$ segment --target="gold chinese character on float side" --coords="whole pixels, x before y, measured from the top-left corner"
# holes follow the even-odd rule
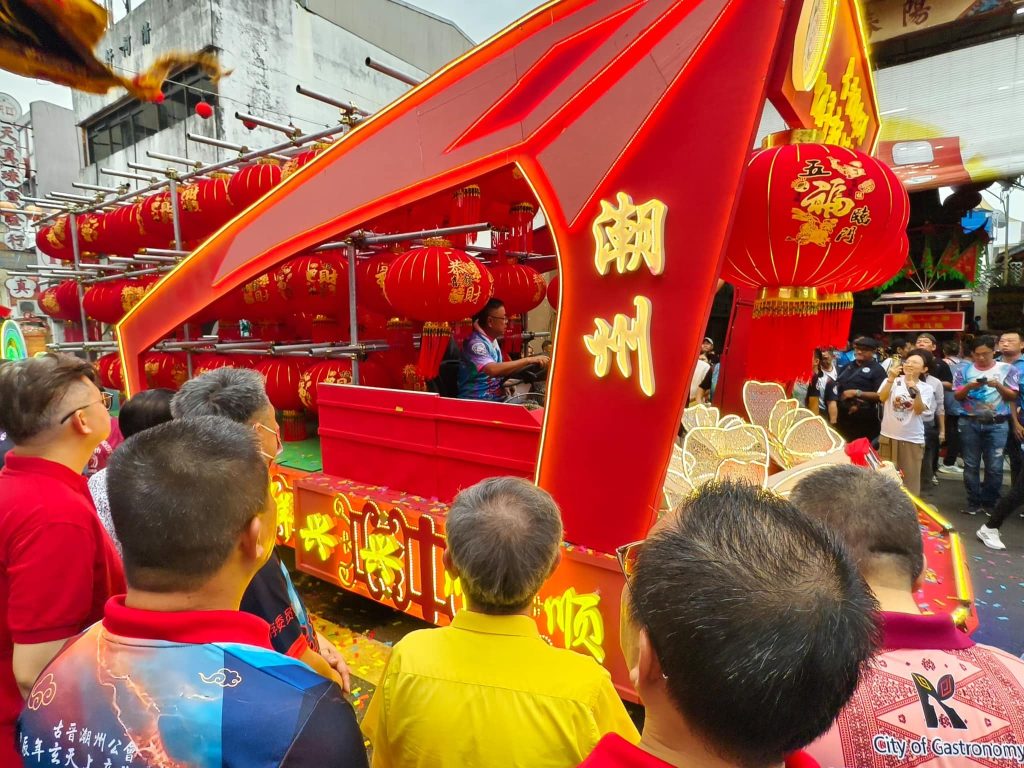
[[[650,336],[650,326],[652,311],[652,302],[646,297],[637,295],[634,299],[635,319],[623,314],[616,314],[611,324],[602,318],[595,318],[596,333],[583,337],[586,348],[595,357],[594,368],[597,377],[604,378],[610,372],[613,358],[621,374],[626,378],[631,378],[633,370],[632,353],[636,352],[640,389],[648,397],[655,395],[655,381]]]
[[[616,196],[617,207],[605,201],[601,200],[601,213],[591,226],[595,240],[595,265],[600,275],[606,275],[613,264],[619,274],[636,271],[645,263],[653,275],[661,275],[665,267],[664,234],[667,206],[656,198],[636,206],[629,195],[619,191]]]
[[[597,593],[577,594],[574,588],[570,587],[561,596],[545,598],[543,606],[548,634],[553,633],[556,629],[562,633],[564,648],[572,650],[582,648],[591,654],[599,663],[603,663],[606,654],[603,648],[605,635],[602,615],[599,609],[600,597]]]

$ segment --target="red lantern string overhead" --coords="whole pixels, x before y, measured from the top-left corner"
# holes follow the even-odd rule
[[[447,241],[439,239],[428,239],[423,247],[415,248],[397,257],[388,269],[385,279],[385,294],[395,310],[405,317],[424,321],[419,361],[420,372],[427,381],[436,377],[451,335],[450,323],[472,316],[482,308],[494,293],[494,279],[487,267],[464,252],[451,248]]]
[[[80,322],[81,315],[77,284],[72,280],[65,280],[55,286],[50,286],[40,294],[39,304],[42,311],[50,317],[60,320]]]
[[[330,384],[351,384],[353,380],[351,360],[345,359],[332,359],[316,363],[303,372],[299,388],[299,396],[304,406],[313,413],[318,412],[318,402],[317,385],[321,383]],[[387,371],[381,364],[368,359],[359,363],[360,386],[377,387],[390,387],[390,377]]]
[[[357,276],[358,306],[388,318],[392,317],[395,313],[385,291],[385,280],[391,264],[399,254],[385,250],[358,264],[357,268],[358,272]]]
[[[96,362],[96,367],[99,377],[101,385],[106,388],[120,391],[124,390],[123,368],[119,354],[115,352],[102,355]]]
[[[273,274],[273,281],[287,302],[300,312],[341,316],[348,311],[348,291],[347,262],[332,253],[307,253],[284,262]]]
[[[231,177],[228,183],[227,193],[236,213],[246,210],[274,187],[282,181],[282,168],[276,160],[269,158],[261,158],[255,163],[243,167]]]
[[[537,307],[544,299],[547,286],[542,275],[529,266],[511,261],[494,265],[489,267],[494,279],[494,297],[502,301],[509,315],[518,315],[527,313]]]
[[[282,179],[286,179],[297,171],[302,167],[310,162],[317,156],[332,145],[327,142],[321,141],[314,144],[312,149],[302,152],[288,160],[284,165],[282,171]]]
[[[147,244],[152,247],[165,247],[174,241],[173,206],[169,190],[144,197],[140,205],[140,216],[143,228],[149,237]],[[181,192],[179,189],[178,195],[179,213],[181,209]]]
[[[181,203],[180,218],[182,237],[186,240],[203,240],[218,229],[235,214],[235,208],[229,196],[227,174],[213,174],[212,178],[199,180],[182,188],[180,199]]]
[[[182,353],[148,352],[143,357],[144,376],[148,388],[165,388],[175,390],[179,389],[188,378],[186,357]]]
[[[549,283],[546,293],[547,299],[548,302],[553,309],[557,311],[559,305],[560,287],[560,281],[559,274],[556,273]]]
[[[758,289],[750,344],[766,348],[781,338],[799,346],[789,355],[759,355],[748,375],[762,380],[791,381],[806,372],[816,340],[813,333],[818,306],[816,287],[845,279],[866,267],[871,267],[894,246],[894,218],[903,210],[895,198],[906,193],[893,187],[885,166],[872,157],[856,151],[828,145],[803,143],[776,147],[755,152],[749,161],[721,277],[729,282]]]
[[[125,279],[95,284],[87,289],[83,298],[83,305],[88,316],[102,322],[110,324],[119,322],[129,310],[137,304],[149,289],[159,279],[156,275],[133,279]]]
[[[303,404],[299,394],[299,388],[304,370],[313,362],[293,357],[271,357],[259,361],[255,366],[255,370],[262,374],[266,381],[267,396],[274,408],[282,412],[282,438],[287,441],[305,440],[307,435],[304,419],[302,415]]]

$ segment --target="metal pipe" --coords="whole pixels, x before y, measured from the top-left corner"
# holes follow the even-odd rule
[[[133,277],[166,272],[173,268],[169,266],[157,267],[131,271],[118,274],[83,280],[82,282],[88,284],[94,284],[113,281],[129,277]]]
[[[176,169],[170,168],[159,168],[138,163],[129,160],[126,164],[130,168],[141,171],[165,175],[171,178],[175,177],[177,173]]]
[[[168,186],[172,209],[172,219],[175,249],[180,252],[182,248],[181,216],[180,201],[178,195],[178,187],[176,179],[172,176],[169,181]],[[186,363],[187,374],[190,379],[193,374],[193,363],[191,351],[186,350]],[[182,327],[185,342],[190,341],[191,330],[190,324],[186,322]],[[178,261],[172,257],[153,256],[154,259],[175,262]]]
[[[91,342],[87,341],[85,342],[69,342],[53,343],[47,344],[48,348],[53,349],[71,351],[75,351],[91,349],[117,349],[117,342]]]
[[[420,84],[422,80],[417,79],[385,64],[375,61],[370,57],[366,57],[365,64],[367,67],[414,87]]]
[[[202,167],[201,161],[151,151],[147,151],[146,153],[149,158],[185,165],[197,169]]]
[[[96,202],[95,197],[89,197],[67,193],[59,192],[48,192],[48,197],[56,200],[77,203],[91,203]]]
[[[139,254],[150,255],[177,256],[184,256],[189,255],[190,251],[178,248],[174,249],[169,249],[151,248],[147,247],[140,250]]]
[[[306,88],[301,85],[296,85],[296,92],[300,94],[314,99],[338,108],[342,111],[366,117],[370,116],[370,113],[348,102],[342,101]]]
[[[156,257],[127,257],[109,256],[108,260],[118,264],[158,264],[163,263],[163,259],[159,259]]]
[[[235,116],[239,121],[250,122],[280,132],[288,136],[296,138],[301,135],[301,129],[293,125],[287,126],[257,117],[256,116],[236,111]]]
[[[77,270],[81,267],[80,256],[80,246],[77,228],[77,214],[72,212],[69,216],[69,224],[71,236],[75,269]],[[80,280],[76,282],[76,289],[79,305],[83,339],[88,342],[89,335],[88,322],[84,307],[84,293],[83,282]],[[85,349],[86,359],[91,361],[92,357],[89,353],[89,349]]]
[[[229,342],[219,343],[215,345],[215,349],[224,351],[243,350],[269,349],[273,342],[258,340],[256,341],[240,342]]]
[[[111,194],[121,193],[128,190],[124,189],[129,185],[122,185],[117,188],[106,187],[80,182],[72,182],[71,185],[75,188]]]
[[[186,132],[186,138],[194,142],[231,150],[236,151],[242,154],[251,151],[248,146],[235,144],[230,142],[189,132]]]
[[[125,178],[149,183],[151,188],[156,186],[160,180],[156,177],[147,177],[137,174],[105,168],[100,168],[100,172],[106,175],[122,178]],[[140,190],[130,194],[140,194],[146,190]],[[127,194],[121,197],[126,197],[128,193]]]
[[[478,223],[411,232],[387,235],[353,236],[353,239],[357,239],[362,244],[370,245],[379,244],[387,244],[409,240],[424,239],[434,237],[442,237],[448,235],[468,234],[488,230],[492,227],[489,223]]]
[[[358,324],[357,301],[356,248],[354,243],[350,243],[347,249],[348,273],[349,320],[350,330],[350,344],[358,344]],[[352,358],[352,384],[360,385],[359,358]]]

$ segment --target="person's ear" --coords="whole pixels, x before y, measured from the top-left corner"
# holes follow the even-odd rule
[[[664,683],[665,679],[660,663],[654,651],[646,630],[642,629],[638,632],[637,653],[637,660],[634,669],[630,671],[631,678],[638,693],[644,690]]]
[[[453,581],[460,577],[460,572],[454,563],[449,551],[446,549],[443,553],[442,558],[442,562],[445,569],[449,574]]]
[[[88,415],[85,409],[80,409],[74,413],[68,421],[71,425],[72,429],[77,435],[84,436],[92,435],[95,431],[89,423]]]
[[[263,521],[260,515],[255,515],[241,533],[240,547],[247,560],[262,563],[269,557],[269,550],[264,540],[266,536]]]
[[[562,550],[560,546],[556,553],[556,555],[551,567],[550,568],[546,578],[550,578],[555,572],[558,568],[562,560]]]

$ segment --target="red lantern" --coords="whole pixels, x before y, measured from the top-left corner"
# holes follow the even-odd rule
[[[286,411],[299,411],[304,407],[299,394],[299,386],[302,374],[310,362],[296,357],[270,357],[260,360],[255,366],[255,370],[262,374],[266,380],[266,390],[269,400],[277,410]]]
[[[272,274],[273,280],[286,302],[301,312],[339,316],[348,311],[348,292],[347,263],[337,256],[326,253],[308,253],[286,261]]]
[[[105,228],[105,214],[87,213],[81,213],[76,215],[76,224],[78,233],[80,253],[89,252],[104,252]]]
[[[758,289],[750,345],[761,348],[782,337],[798,347],[788,355],[757,355],[748,374],[752,378],[789,382],[804,373],[814,347],[822,341],[814,337],[818,307],[816,287],[845,280],[866,269],[873,269],[895,245],[897,224],[904,209],[897,197],[906,193],[892,184],[893,174],[878,160],[857,151],[828,145],[801,143],[757,151],[750,158],[721,277],[729,282]]]
[[[304,406],[312,412],[316,413],[318,409],[317,385],[321,383],[334,384],[351,384],[353,379],[352,374],[352,364],[350,360],[338,358],[319,362],[305,370],[302,375],[299,387],[299,396]],[[359,363],[360,386],[385,387],[389,386],[390,378],[386,370],[378,363],[368,360]]]
[[[358,306],[387,317],[394,316],[394,310],[387,297],[385,290],[385,280],[391,264],[397,257],[397,253],[385,251],[379,253],[358,265],[357,285],[358,295]]]
[[[126,205],[104,215],[104,225],[102,234],[100,251],[112,254],[129,256],[135,254],[146,245],[148,237],[142,222],[142,203],[137,203],[130,205]]]
[[[543,277],[531,267],[514,262],[496,264],[490,268],[494,281],[494,297],[502,301],[509,315],[518,315],[527,313],[538,306],[544,299],[547,286]]]
[[[77,284],[72,280],[65,280],[55,286],[51,286],[40,293],[39,305],[43,312],[54,319],[60,320],[81,322],[81,315]]]
[[[330,143],[321,141],[314,144],[313,148],[297,155],[288,160],[284,165],[282,171],[282,179],[285,179],[292,175],[302,167],[310,162],[317,156],[330,147]]]
[[[148,236],[146,244],[151,247],[164,248],[174,240],[173,207],[170,192],[166,191],[145,197],[141,203],[140,214],[143,229]],[[179,213],[181,209],[181,194],[179,190]]]
[[[142,278],[117,280],[93,285],[86,290],[83,301],[87,315],[102,322],[110,324],[119,322],[129,310],[137,304],[152,285],[159,279],[155,276],[147,276]]]
[[[192,374],[194,378],[206,372],[226,367],[239,368],[253,367],[253,359],[246,355],[232,355],[208,353],[199,353],[192,356]]]
[[[419,361],[420,373],[428,380],[436,377],[451,335],[451,328],[449,324],[473,315],[483,307],[493,294],[494,279],[487,267],[464,252],[451,248],[443,239],[428,239],[423,247],[415,248],[400,255],[392,263],[385,278],[385,294],[396,311],[404,316],[424,321]]]
[[[63,215],[56,218],[53,224],[39,229],[36,235],[36,244],[40,251],[55,259],[66,261],[74,261],[73,246],[69,234],[69,216]]]
[[[148,388],[165,388],[175,390],[179,389],[188,378],[186,356],[181,353],[149,352],[144,355],[143,362],[145,380]]]
[[[228,174],[215,174],[209,179],[201,179],[184,187],[181,192],[181,227],[182,237],[186,240],[199,240],[204,239],[233,217],[235,209],[229,196]]]
[[[196,104],[195,109],[196,115],[203,119],[208,119],[213,116],[214,111],[212,106],[204,100],[202,100]]]
[[[559,274],[556,273],[549,283],[546,294],[547,294],[547,299],[552,308],[557,311],[559,305],[560,287],[560,279]]]
[[[106,388],[120,391],[124,391],[123,369],[119,354],[115,352],[103,355],[96,362],[96,366],[100,380],[101,385]]]
[[[228,196],[236,213],[247,209],[279,183],[282,178],[282,170],[277,161],[269,158],[262,158],[255,163],[245,166],[232,176],[228,183]]]

